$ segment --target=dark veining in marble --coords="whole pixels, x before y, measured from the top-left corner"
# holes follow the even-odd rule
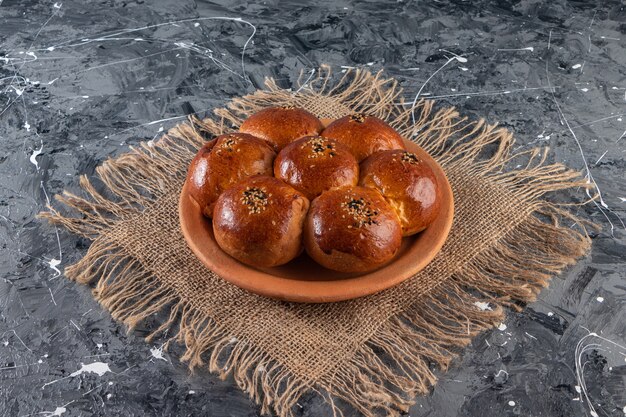
[[[159,341],[147,345],[142,339],[151,323],[129,334],[93,301],[87,288],[65,280],[57,271],[77,260],[86,251],[87,241],[43,224],[34,218],[54,193],[77,188],[79,174],[92,175],[97,165],[140,141],[153,139],[192,112],[202,115],[233,97],[262,86],[264,76],[274,77],[281,86],[291,87],[302,69],[309,72],[323,62],[331,64],[338,76],[346,66],[381,70],[401,81],[407,103],[417,94],[438,99],[438,106],[455,106],[471,118],[485,117],[517,132],[518,151],[542,144],[552,147],[550,158],[589,172],[601,190],[604,204],[581,206],[577,211],[605,228],[595,236],[591,255],[556,279],[524,313],[510,313],[504,325],[475,339],[427,397],[418,398],[410,416],[590,416],[590,411],[576,375],[577,358],[583,365],[587,394],[600,417],[626,415],[626,366],[624,350],[611,343],[625,345],[626,239],[620,220],[626,206],[626,121],[626,9],[619,1],[413,1],[212,1],[55,1],[0,0],[0,401],[0,416],[257,416],[259,411],[234,384],[201,371],[191,376],[173,353],[161,353]],[[306,416],[327,415],[327,410],[318,400],[304,400],[296,414]],[[582,202],[586,197],[583,189],[562,196]],[[577,138],[573,137],[558,110],[557,103]],[[605,339],[586,336],[590,331]]]

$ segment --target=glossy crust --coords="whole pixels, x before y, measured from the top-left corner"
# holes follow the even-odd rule
[[[274,107],[262,110],[250,116],[241,125],[239,131],[245,133],[251,134],[265,140],[278,152],[289,143],[297,139],[307,136],[317,135],[322,131],[323,126],[320,120],[312,114],[303,109],[290,106]]]
[[[265,176],[255,176],[243,181],[227,190],[220,196],[215,207],[213,221],[213,229],[216,241],[224,251],[234,258],[248,265],[259,267],[271,267],[287,263],[302,252],[302,231],[309,205],[308,199],[302,194],[276,178]]]
[[[272,148],[262,140],[251,135],[240,133],[234,133],[219,136],[202,147],[192,161],[188,170],[187,179],[190,197],[198,203],[206,217],[212,217],[214,205],[221,193],[234,184],[252,175],[272,175],[273,162],[276,155]]]
[[[307,253],[316,261],[327,268],[343,272],[366,272],[379,268],[391,260],[400,248],[402,235],[400,222],[395,212],[387,203],[378,191],[361,187],[344,187],[325,192],[312,202],[304,229],[304,243]]]
[[[315,136],[309,136],[290,143],[280,152],[274,162],[274,175],[304,194],[308,199],[312,200],[326,190],[343,186],[355,186],[359,178],[359,166],[355,158],[346,147],[331,139]]]
[[[383,121],[375,117],[357,113],[336,120],[323,130],[322,136],[334,139],[348,147],[359,162],[378,151],[396,149],[405,149],[402,137],[391,127]]]
[[[370,188],[376,189],[381,192],[389,204],[393,207],[401,221],[404,236],[408,236],[422,231],[435,220],[439,212],[441,193],[434,173],[431,168],[426,162],[419,160],[415,154],[409,152],[397,150],[377,152],[362,162],[359,185]]]

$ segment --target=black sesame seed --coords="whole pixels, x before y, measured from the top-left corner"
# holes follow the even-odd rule
[[[364,114],[360,113],[356,113],[350,116],[350,121],[354,121],[358,123],[364,123],[365,121],[366,116]]]
[[[420,162],[420,161],[417,156],[413,153],[409,152],[403,152],[402,155],[401,160],[410,164],[416,164]]]

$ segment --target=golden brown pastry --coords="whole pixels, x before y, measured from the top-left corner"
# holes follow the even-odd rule
[[[311,203],[304,230],[304,243],[307,253],[316,261],[327,268],[343,272],[366,272],[382,266],[391,260],[399,250],[402,237],[401,224],[395,212],[378,191],[362,187],[344,187],[324,192]]]
[[[334,139],[348,147],[359,162],[378,151],[394,149],[405,149],[402,137],[390,126],[379,118],[358,113],[335,120],[321,132],[322,136]]]
[[[219,198],[215,207],[213,221],[213,229],[216,241],[224,251],[234,258],[248,265],[259,267],[270,267],[287,263],[302,252],[302,234],[303,226],[309,206],[309,201],[304,195],[276,178],[265,176],[255,176],[241,182],[225,191]]]
[[[201,208],[204,215],[211,218],[215,203],[222,192],[239,181],[253,175],[272,175],[273,161],[276,155],[272,148],[262,140],[253,136],[242,133],[232,133],[219,136],[202,147],[192,161],[187,174],[188,190],[191,198],[197,202]]]
[[[248,117],[241,125],[239,131],[245,133],[251,134],[265,140],[278,152],[289,143],[295,140],[306,136],[317,135],[321,132],[323,126],[318,118],[304,109],[291,106],[283,106],[264,109]]]
[[[292,142],[280,151],[274,163],[274,175],[304,194],[311,201],[324,191],[341,186],[353,186],[357,184],[359,175],[359,167],[357,161],[347,148],[333,140],[319,136],[309,136]]]
[[[394,208],[401,222],[404,236],[408,236],[420,232],[430,225],[438,215],[441,197],[436,177],[431,167],[425,162],[419,159],[414,153],[398,150],[389,150],[374,154],[361,163],[361,177],[358,185],[379,190],[390,205]]]

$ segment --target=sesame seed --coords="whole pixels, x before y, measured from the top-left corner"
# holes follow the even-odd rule
[[[243,191],[241,200],[242,204],[248,206],[249,214],[256,214],[260,213],[265,210],[268,203],[268,200],[271,194],[268,195],[263,189],[256,187],[249,187]]]
[[[241,140],[241,138],[231,134],[230,134],[220,143],[220,148],[227,150],[230,152],[234,152],[234,146],[238,144]],[[239,152],[239,149],[236,151]]]
[[[401,160],[410,164],[415,165],[413,164],[418,164],[420,161],[417,156],[413,153],[409,152],[403,152],[402,155]]]
[[[365,121],[366,116],[364,114],[360,113],[356,113],[350,116],[350,120],[359,123],[364,123]]]
[[[319,136],[315,136],[306,141],[302,148],[308,147],[310,148],[310,152],[307,157],[312,159],[322,156],[334,157],[336,154],[334,144],[327,139]]]
[[[346,213],[351,217],[354,223],[347,228],[359,228],[365,225],[377,224],[376,218],[379,213],[377,210],[371,208],[371,202],[367,201],[362,197],[357,199],[355,198],[348,197],[347,201],[341,203],[341,206]]]

